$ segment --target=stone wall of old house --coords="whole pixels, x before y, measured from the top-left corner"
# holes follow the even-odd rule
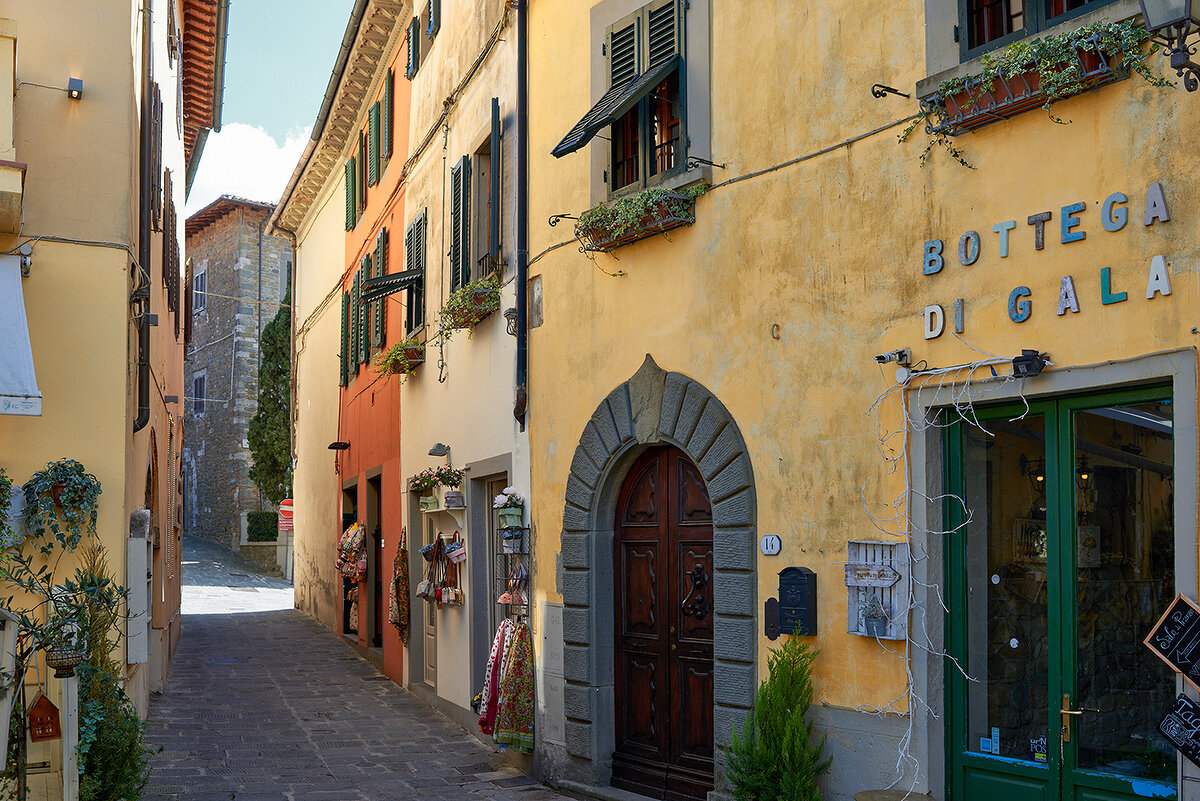
[[[231,210],[186,238],[192,277],[203,270],[207,275],[207,297],[201,312],[193,300],[193,331],[185,367],[187,435],[183,452],[185,480],[185,535],[214,540],[268,567],[275,566],[276,544],[246,544],[247,513],[267,506],[249,475],[252,459],[247,440],[249,424],[257,409],[260,339],[263,328],[273,319],[283,299],[293,256],[287,239],[265,235],[260,227],[272,209],[267,205],[231,203]],[[197,411],[194,378],[203,372],[207,389],[203,411]]]

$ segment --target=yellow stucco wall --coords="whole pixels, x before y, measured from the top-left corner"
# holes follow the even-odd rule
[[[559,603],[554,572],[569,464],[588,418],[608,392],[633,374],[649,352],[664,370],[684,372],[722,400],[741,429],[754,467],[759,534],[781,534],[783,553],[758,559],[758,602],[777,593],[777,571],[788,565],[807,565],[819,576],[818,701],[840,707],[905,706],[906,662],[870,640],[847,635],[843,564],[848,540],[889,539],[874,528],[866,512],[887,518],[903,485],[879,454],[871,403],[892,384],[893,365],[881,371],[871,357],[904,346],[934,367],[975,361],[979,350],[1013,356],[1023,347],[1045,350],[1057,366],[1084,365],[1196,345],[1198,282],[1196,152],[1190,136],[1200,106],[1180,89],[1155,89],[1137,77],[1058,104],[1056,114],[1073,123],[1057,126],[1039,109],[955,140],[978,169],[967,170],[936,149],[924,169],[918,160],[926,135],[898,145],[896,126],[791,166],[779,166],[915,114],[916,100],[871,98],[870,84],[878,80],[909,92],[925,76],[923,4],[907,2],[884,13],[864,4],[711,3],[713,39],[689,46],[711,49],[712,86],[688,88],[711,95],[713,151],[715,188],[697,202],[695,225],[590,260],[571,245],[540,255],[570,234],[544,224],[549,215],[586,209],[595,175],[586,151],[555,160],[548,153],[599,94],[588,82],[591,1],[534,3],[531,12],[531,276],[542,277],[545,325],[531,331],[531,441],[538,600]],[[955,298],[966,299],[964,339],[923,340],[921,312],[926,304],[942,303],[951,330]],[[1102,230],[1099,203],[1116,190],[1129,195],[1130,223],[1119,233]],[[1148,183],[1162,180],[1172,220],[1146,227],[1140,222]],[[1145,301],[1147,270],[1156,253],[1169,261],[1173,295]],[[1084,242],[1059,243],[1060,208],[1081,200]],[[970,228],[981,232],[984,253],[975,265],[962,268],[955,257],[959,235]],[[1029,285],[1035,309],[1028,323],[1012,323],[1006,314],[1010,290]],[[921,275],[922,242],[943,238],[948,264],[938,276]],[[1060,278],[1073,274],[1082,311],[1059,318],[1055,313]],[[1045,250],[1035,252],[1026,216],[1053,209]],[[1101,307],[1098,270],[1111,266],[1115,290],[1129,291],[1127,302]],[[1009,258],[999,259],[992,224],[1016,219]],[[759,670],[763,676],[767,648],[759,612]],[[891,431],[901,424],[893,407],[880,421]]]

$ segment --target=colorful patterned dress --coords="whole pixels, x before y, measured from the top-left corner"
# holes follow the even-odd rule
[[[499,691],[499,716],[496,723],[494,739],[500,744],[509,746],[523,753],[532,753],[534,742],[533,735],[535,692],[534,665],[530,632],[526,622],[521,622],[516,626],[509,649]]]

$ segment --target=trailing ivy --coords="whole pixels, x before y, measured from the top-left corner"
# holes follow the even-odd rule
[[[383,376],[397,376],[406,377],[412,375],[415,371],[416,367],[423,363],[426,345],[419,342],[414,338],[409,338],[393,345],[388,349],[377,356],[374,365]],[[409,358],[413,351],[420,349],[420,358]]]
[[[447,298],[439,314],[439,335],[446,339],[450,338],[454,330],[464,328],[471,329],[486,316],[499,308],[500,288],[499,276],[495,272],[479,280],[456,289]]]
[[[86,471],[81,463],[75,460],[64,459],[48,463],[43,469],[36,472],[23,486],[25,501],[24,520],[28,534],[36,540],[43,555],[49,555],[57,546],[74,551],[85,534],[95,534],[98,517],[98,501],[102,487],[96,477]]]
[[[0,548],[11,547],[20,543],[10,523],[9,514],[11,510],[13,483],[4,468],[0,466]]]
[[[709,190],[711,184],[703,182],[672,192],[659,187],[652,187],[589,209],[581,214],[575,226],[577,236],[584,235],[588,229],[601,229],[616,239],[640,228],[646,216],[664,207],[677,217],[686,218],[692,216],[695,199]]]
[[[1054,103],[1090,88],[1079,56],[1080,52],[1096,53],[1101,59],[1116,61],[1116,68],[1137,74],[1152,86],[1163,87],[1173,86],[1173,82],[1151,71],[1144,62],[1158,47],[1152,43],[1145,53],[1142,47],[1150,38],[1146,29],[1132,20],[1118,22],[1102,21],[1059,34],[1022,40],[980,57],[978,74],[954,77],[941,82],[930,100],[898,137],[904,143],[921,123],[930,131],[937,123],[930,118],[929,106],[944,109],[947,98],[965,92],[969,87],[985,94],[994,90],[996,83],[1032,73],[1039,79],[1039,92],[1045,97],[1042,106],[1054,123],[1068,124],[1052,112]],[[942,146],[962,165],[973,168],[945,133],[931,133],[931,140],[919,157],[923,166],[934,144]],[[969,97],[963,106],[969,108],[972,101]]]

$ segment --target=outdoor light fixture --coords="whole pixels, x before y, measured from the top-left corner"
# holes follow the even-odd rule
[[[1143,19],[1154,43],[1161,44],[1170,56],[1170,67],[1175,70],[1177,75],[1183,77],[1184,87],[1190,92],[1194,92],[1200,85],[1200,66],[1191,60],[1197,46],[1186,44],[1187,37],[1200,31],[1200,9],[1195,9],[1193,0],[1139,0]]]
[[[331,450],[340,451],[348,450],[350,447],[350,443],[342,441],[336,441],[329,444],[328,448]]]
[[[1022,355],[1012,359],[1013,377],[1022,378],[1036,376],[1044,369],[1047,363],[1037,350],[1027,349],[1022,349]]]
[[[1086,492],[1090,489],[1092,481],[1092,474],[1087,455],[1080,456],[1077,472],[1077,485],[1080,491]]]
[[[447,456],[450,452],[450,448],[449,446],[439,442],[437,443],[429,450],[428,455],[436,457],[442,457]]]
[[[67,93],[69,98],[73,100],[78,100],[82,97],[83,87],[83,82],[81,78],[77,78],[71,77],[68,81]]]
[[[506,330],[509,335],[516,336],[517,332],[517,311],[515,307],[510,307],[503,312],[503,315],[506,321]]]

